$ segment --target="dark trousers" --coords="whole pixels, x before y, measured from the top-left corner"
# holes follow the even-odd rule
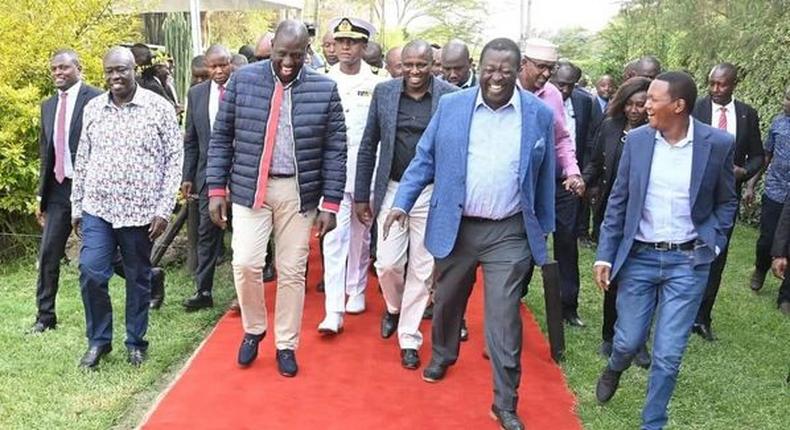
[[[200,194],[199,201],[199,219],[197,253],[197,265],[195,273],[197,292],[210,294],[213,288],[213,284],[217,261],[222,252],[224,231],[213,223],[210,218],[209,211],[209,199],[206,190]]]
[[[755,270],[764,274],[770,269],[772,261],[771,250],[778,222],[783,208],[783,204],[775,201],[763,194],[760,221],[760,234],[756,246]],[[782,283],[778,294],[777,303],[790,302],[790,279],[787,275],[790,271],[788,270]]]
[[[146,348],[148,344],[144,339],[147,330],[151,283],[151,266],[150,259],[152,244],[148,237],[148,226],[113,229],[111,224],[98,217],[83,213],[81,225],[83,239],[80,257],[80,284],[86,320],[86,334],[90,346],[99,346],[111,343],[113,327],[112,307],[108,290],[108,283],[113,271],[113,259],[119,247],[123,265],[123,271],[126,276],[126,347]]]
[[[485,335],[493,371],[494,389],[494,404],[503,410],[516,411],[521,371],[520,359],[522,347],[522,323],[520,313],[522,284],[531,260],[531,256],[521,213],[504,220],[496,221],[462,218],[454,250],[446,258],[436,259],[435,273],[436,289],[434,296],[434,309],[432,329],[432,360],[443,365],[450,365],[456,362],[459,352],[461,324],[472,289],[478,263],[482,266],[486,288],[484,289]]]
[[[576,315],[578,307],[579,280],[577,231],[576,226],[576,219],[579,203],[579,199],[572,192],[566,191],[559,181],[556,188],[555,208],[555,216],[556,224],[553,236],[553,249],[554,257],[558,264],[560,275],[561,294],[563,306],[563,315]],[[534,264],[530,264],[523,288],[523,294],[525,295],[534,271]]]
[[[67,179],[63,184],[56,184],[53,180],[48,189],[49,196],[47,200],[46,215],[46,221],[43,229],[38,258],[38,276],[36,292],[37,320],[47,325],[53,325],[57,323],[55,304],[59,285],[60,265],[65,252],[66,243],[72,230],[71,223],[71,214],[70,195],[71,181]]]
[[[608,290],[604,292],[603,313],[602,336],[602,341],[612,342],[614,337],[614,328],[617,318],[616,300],[617,294],[617,282],[611,282]]]
[[[590,226],[591,209],[590,200],[587,198],[583,198],[579,200],[576,224],[576,233],[577,237],[584,237],[588,236],[591,237]]]
[[[718,292],[721,283],[722,275],[727,259],[729,245],[734,226],[726,232],[728,241],[725,247],[711,264],[710,274],[708,279],[706,288],[695,322],[697,324],[701,324],[710,325],[712,320],[711,314]]]

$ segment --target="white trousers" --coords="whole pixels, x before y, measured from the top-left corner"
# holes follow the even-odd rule
[[[377,257],[375,265],[379,278],[388,312],[394,314],[399,314],[398,338],[401,349],[419,349],[423,340],[419,327],[424,311],[429,299],[433,278],[434,259],[424,246],[426,225],[433,185],[426,187],[420,195],[410,213],[407,225],[403,227],[397,224],[393,224],[386,240],[383,239],[383,225],[393,203],[398,186],[397,182],[389,181],[382,208],[377,217]]]
[[[352,296],[364,294],[367,283],[367,272],[370,261],[370,228],[360,221],[353,212],[353,196],[349,193],[345,193],[336,217],[337,227],[325,235],[323,240],[325,304],[326,312],[345,312],[345,295]]]

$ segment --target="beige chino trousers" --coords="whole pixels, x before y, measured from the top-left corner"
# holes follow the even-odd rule
[[[241,312],[244,333],[259,334],[267,331],[267,316],[262,279],[262,270],[265,265],[267,244],[273,232],[276,251],[277,286],[274,323],[276,348],[295,350],[298,346],[304,302],[306,266],[308,258],[310,234],[317,210],[301,213],[296,178],[280,178],[270,177],[267,184],[266,202],[262,208],[253,209],[233,204],[233,235],[232,240],[234,281]]]

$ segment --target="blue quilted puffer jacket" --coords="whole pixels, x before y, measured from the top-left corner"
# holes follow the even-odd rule
[[[229,184],[232,202],[247,207],[252,207],[257,189],[260,161],[263,154],[265,132],[274,86],[274,78],[271,64],[268,60],[245,66],[233,73],[229,81],[214,124],[208,152],[206,179],[210,195],[221,194]],[[293,84],[291,96],[291,112],[301,213],[316,208],[322,196],[326,207],[337,207],[343,197],[346,175],[346,133],[343,110],[335,81],[305,66]]]

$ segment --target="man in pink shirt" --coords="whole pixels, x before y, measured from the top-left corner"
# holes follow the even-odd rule
[[[554,257],[559,266],[564,321],[573,326],[583,327],[584,323],[578,316],[577,310],[579,287],[578,248],[575,227],[580,195],[584,193],[585,187],[575,155],[575,144],[566,124],[565,106],[560,91],[548,81],[556,67],[558,57],[557,46],[546,40],[533,38],[526,41],[519,74],[519,80],[522,88],[533,93],[551,108],[554,115],[554,126],[557,169],[556,205],[555,209],[556,225],[554,233]],[[525,284],[525,291],[531,277],[531,270]]]

